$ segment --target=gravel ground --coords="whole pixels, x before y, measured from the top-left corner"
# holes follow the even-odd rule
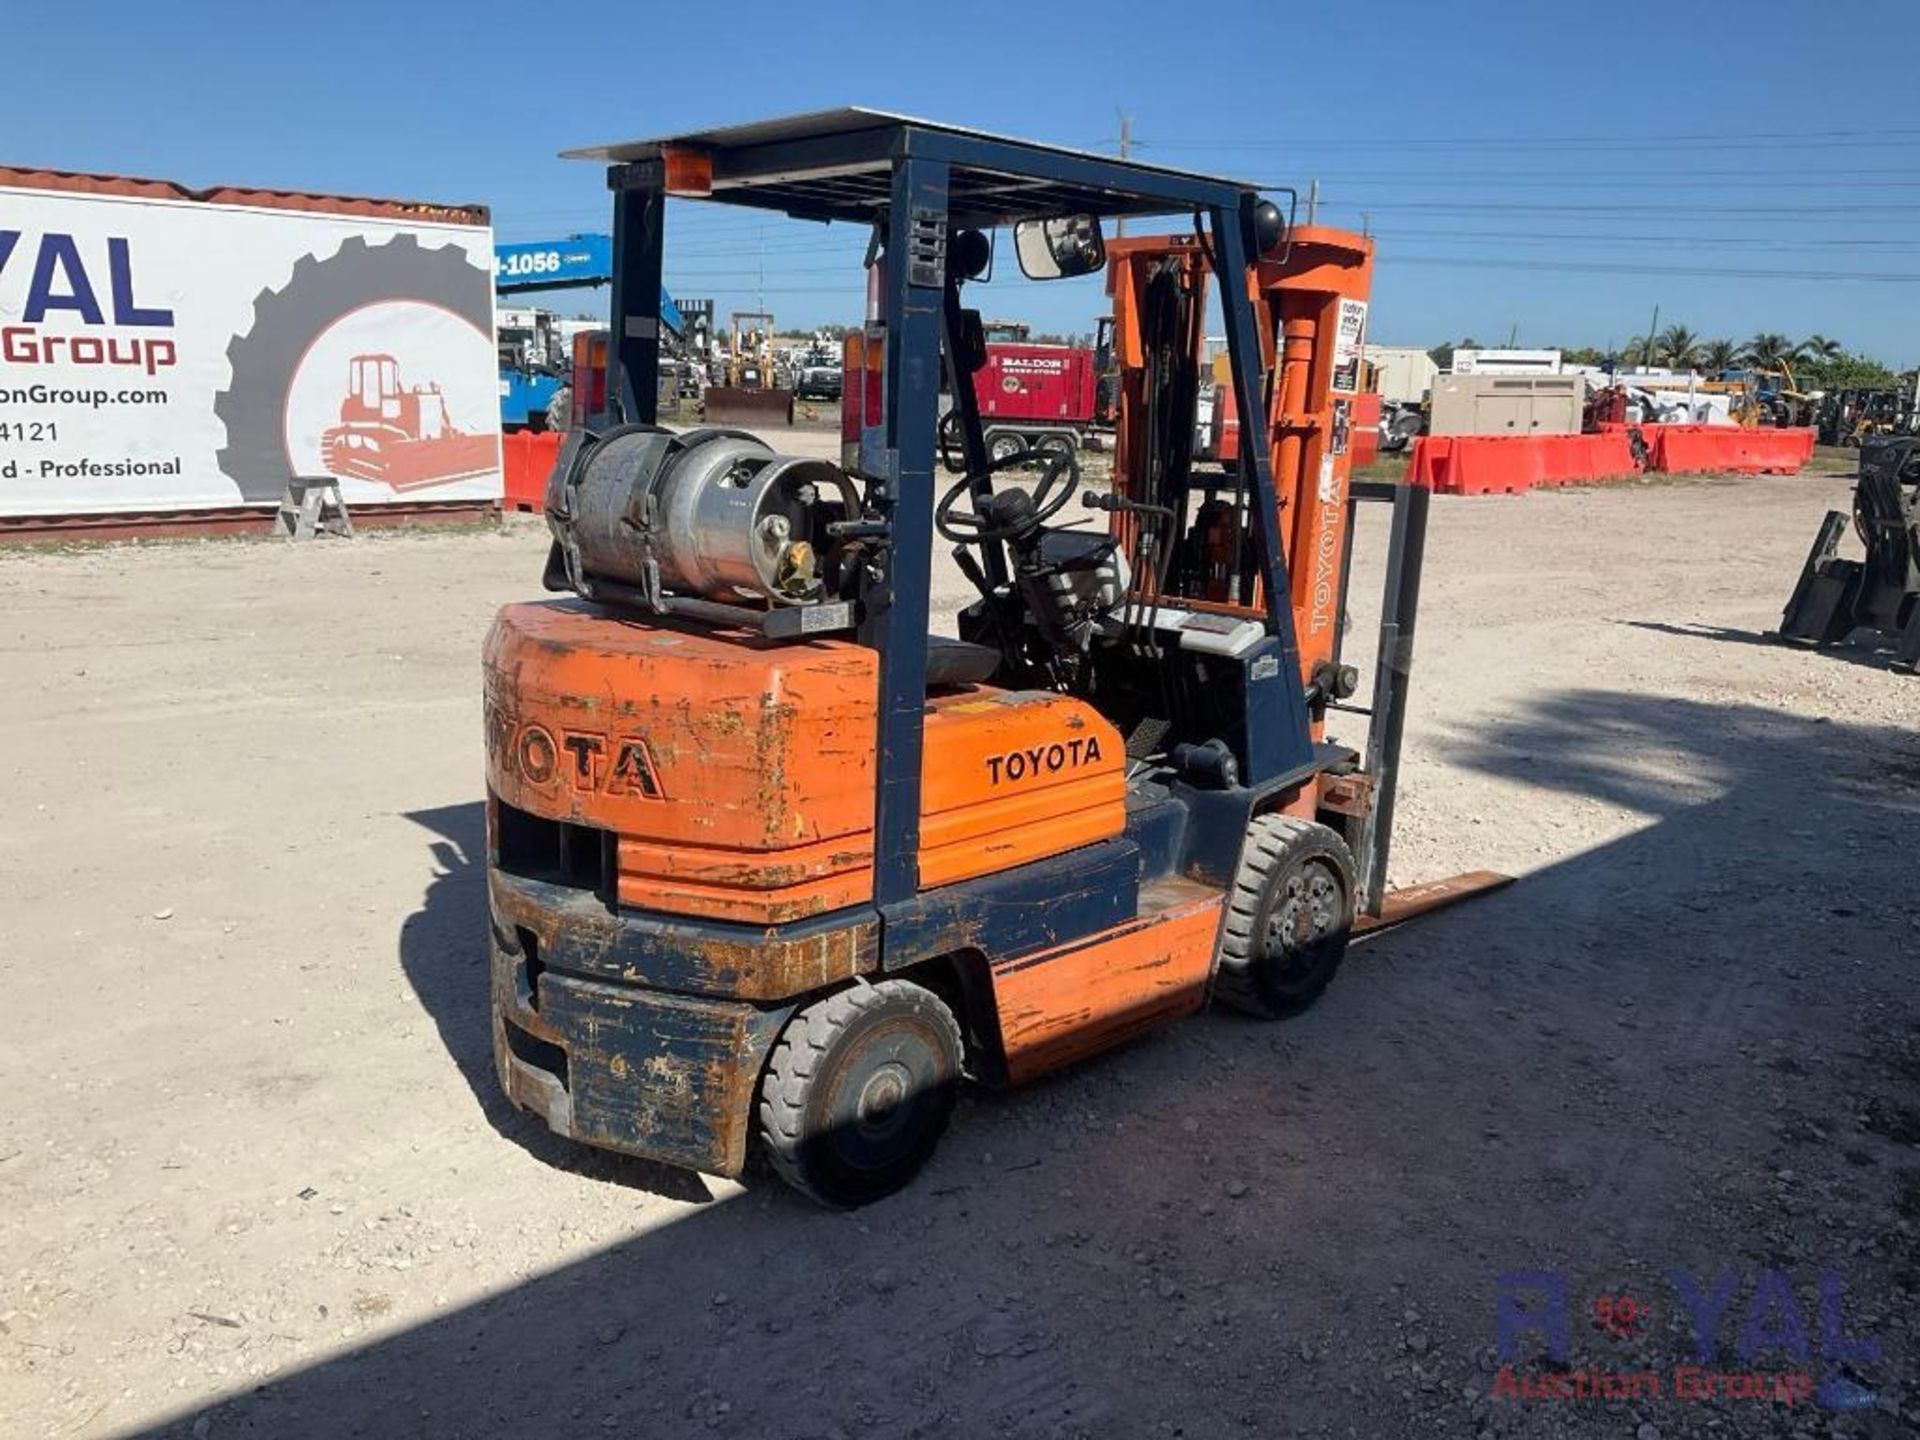
[[[971,1096],[935,1163],[910,1191],[854,1215],[572,1148],[502,1105],[491,1077],[486,1025],[478,648],[494,607],[535,593],[544,538],[537,526],[295,547],[232,541],[0,555],[0,793],[9,1101],[0,1118],[0,1431],[23,1436],[1045,1436],[1912,1435],[1917,1424],[1914,1225],[1920,1221],[1920,1075],[1913,856],[1920,851],[1920,684],[1861,654],[1808,654],[1763,643],[1838,479],[1707,480],[1435,503],[1394,878],[1402,884],[1484,865],[1523,876],[1511,890],[1364,943],[1318,1008],[1280,1027],[1211,1014],[1014,1094]],[[1503,1392],[1498,1314],[1520,1271],[1536,1318],[1564,1284],[1568,1350],[1540,1317],[1512,1351],[1515,1377],[1653,1376],[1629,1398],[1514,1398]],[[1674,1398],[1692,1348],[1689,1276],[1719,1310],[1711,1372],[1763,1372],[1798,1401]],[[940,612],[950,616],[962,582],[942,566]]]

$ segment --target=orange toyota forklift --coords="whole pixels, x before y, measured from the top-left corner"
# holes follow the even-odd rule
[[[503,608],[484,651],[493,1009],[496,1067],[511,1099],[583,1143],[737,1177],[756,1151],[789,1183],[828,1204],[859,1205],[904,1185],[937,1145],[961,1081],[1014,1084],[1204,1006],[1210,994],[1262,1018],[1294,1014],[1320,996],[1357,928],[1394,921],[1498,882],[1486,875],[1382,894],[1425,518],[1423,491],[1349,486],[1342,417],[1354,389],[1372,251],[1363,238],[1305,229],[1253,185],[852,109],[577,152],[606,163],[615,201],[615,283],[603,413],[571,434],[549,485],[547,587],[571,598]],[[867,231],[868,324],[848,337],[842,462],[785,455],[746,432],[657,425],[660,270],[669,195],[763,209]],[[997,234],[1035,281],[1110,272],[1120,373],[1119,432],[1112,488],[1083,487],[1077,456],[1060,450],[988,454],[975,395],[985,331],[964,287],[991,272]],[[1393,507],[1386,602],[1364,752],[1324,738],[1359,680],[1339,654],[1354,507],[1372,498]],[[1196,471],[1192,424],[1209,281],[1217,293],[1238,413],[1271,419],[1272,445],[1245,443],[1231,472]],[[951,640],[928,633],[931,549],[938,534],[978,593]],[[1104,221],[1177,215],[1191,235],[1107,245]],[[943,372],[958,421],[936,431]]]

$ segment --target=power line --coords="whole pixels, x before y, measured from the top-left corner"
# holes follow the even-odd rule
[[[1471,181],[1483,176],[1561,180],[1571,185],[1583,184],[1596,179],[1639,180],[1651,173],[1645,166],[1632,169],[1569,171],[1566,167],[1524,171],[1507,168],[1468,170],[1330,170],[1318,166],[1321,175],[1350,180],[1380,180],[1389,181],[1427,177]],[[1854,168],[1822,167],[1819,173],[1823,176],[1880,177],[1904,177],[1920,179],[1920,169],[1911,166]],[[1680,177],[1753,177],[1751,166],[1734,169],[1707,170],[1689,169]],[[1779,177],[1777,184],[1796,187],[1807,182],[1788,177]]]
[[[1438,136],[1431,133],[1399,137],[1317,137],[1306,133],[1272,141],[1218,141],[1208,138],[1172,138],[1153,141],[1155,150],[1281,152],[1313,149],[1358,150],[1413,148],[1444,148],[1451,151],[1481,149],[1498,150],[1582,147],[1597,149],[1654,149],[1679,147],[1709,149],[1832,148],[1835,142],[1910,143],[1920,139],[1920,127],[1881,127],[1873,128],[1761,132],[1753,131],[1658,134]]]
[[[1592,261],[1556,261],[1527,257],[1494,257],[1426,256],[1417,255],[1392,255],[1381,261],[1382,266],[1401,265],[1512,270],[1545,270],[1566,272],[1707,277],[1729,279],[1755,279],[1906,284],[1920,284],[1920,272],[1877,272],[1735,268],[1712,266],[1654,265]]]
[[[1393,242],[1406,239],[1464,243],[1486,241],[1529,244],[1537,243],[1578,247],[1637,245],[1758,250],[1801,251],[1839,248],[1920,251],[1920,239],[1885,239],[1846,237],[1822,237],[1791,240],[1749,236],[1624,234],[1578,234],[1492,230],[1428,230],[1396,228],[1373,235],[1390,247]]]
[[[1583,175],[1566,175],[1556,179],[1511,179],[1495,175],[1485,178],[1444,175],[1386,181],[1380,176],[1363,177],[1319,170],[1320,177],[1337,182],[1359,180],[1363,183],[1390,183],[1417,188],[1458,185],[1476,188],[1527,188],[1585,190],[1598,189],[1665,190],[1776,190],[1798,192],[1823,189],[1856,191],[1920,188],[1920,178],[1875,181],[1870,184],[1849,180],[1803,180],[1780,177],[1767,177],[1745,180],[1653,179],[1642,177],[1632,179],[1602,180]],[[1910,170],[1896,173],[1912,175]]]

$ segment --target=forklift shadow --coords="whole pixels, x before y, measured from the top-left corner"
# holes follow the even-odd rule
[[[1852,640],[1839,644],[1818,646],[1782,641],[1774,634],[1701,624],[1677,624],[1655,621],[1627,620],[1615,622],[1638,629],[1667,635],[1759,647],[1787,652],[1813,653],[1870,669],[1886,670],[1890,659],[1897,655],[1897,646],[1892,643],[1862,643]],[[1864,635],[1872,632],[1856,632]]]
[[[490,1127],[544,1163],[590,1178],[648,1191],[676,1200],[699,1203],[712,1198],[704,1180],[690,1172],[577,1144],[554,1135],[538,1118],[519,1110],[505,1097],[495,1076],[492,1053],[485,870],[486,839],[483,803],[472,802],[413,812],[406,816],[438,838],[429,843],[439,870],[429,884],[420,907],[402,926],[398,944],[400,964]]]
[[[1517,1269],[1617,1275],[1622,1264],[1770,1265],[1755,1211],[1792,1227],[1810,1265],[1844,1257],[1850,1292],[1892,1296],[1902,1250],[1885,1248],[1904,1159],[1864,1130],[1783,1152],[1782,1130],[1913,1103],[1886,1036],[1920,1033],[1920,1003],[1908,973],[1911,897],[1861,865],[1920,850],[1920,739],[1898,727],[1825,723],[1753,707],[1595,690],[1562,693],[1432,740],[1462,812],[1432,820],[1464,863],[1501,812],[1522,848],[1533,826],[1581,825],[1602,810],[1642,817],[1598,842],[1561,838],[1559,857],[1505,891],[1369,940],[1314,1011],[1281,1027],[1203,1017],[1026,1091],[968,1102],[929,1169],[907,1190],[852,1215],[820,1211],[768,1184],[678,1217],[638,1214],[627,1238],[353,1349],[150,1424],[145,1435],[235,1437],[717,1435],[727,1437],[1470,1433],[1450,1388],[1487,1385],[1474,1361],[1493,1346],[1495,1277]],[[408,971],[481,1103],[515,1144],[536,1141],[496,1112],[478,950],[484,930],[478,806],[422,813],[447,866],[402,940]],[[1380,1378],[1417,1328],[1450,1382],[1437,1394]],[[1534,1416],[1558,1435],[1616,1434],[1612,1410],[1564,1406]],[[1796,1221],[1767,1196],[1809,1173],[1847,1178]],[[1676,1429],[1698,1407],[1660,1403],[1643,1418]]]

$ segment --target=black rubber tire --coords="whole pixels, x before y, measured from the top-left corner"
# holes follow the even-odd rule
[[[1080,447],[1076,444],[1072,436],[1058,432],[1046,432],[1031,438],[1032,448],[1038,451],[1050,451],[1064,453],[1071,455],[1077,454]]]
[[[962,1074],[963,1041],[950,1009],[931,991],[902,979],[841,990],[802,1009],[789,1021],[770,1058],[760,1087],[759,1130],[767,1160],[780,1178],[822,1204],[852,1208],[880,1198],[906,1185],[930,1157],[950,1120]]]
[[[1354,913],[1354,863],[1349,848],[1337,832],[1324,825],[1293,817],[1267,814],[1252,821],[1231,891],[1214,987],[1214,997],[1233,1008],[1263,1019],[1285,1018],[1310,1008],[1332,980],[1346,952]]]
[[[1024,437],[1016,432],[1002,430],[988,429],[984,436],[989,459],[996,462],[1021,454],[1029,448]]]

